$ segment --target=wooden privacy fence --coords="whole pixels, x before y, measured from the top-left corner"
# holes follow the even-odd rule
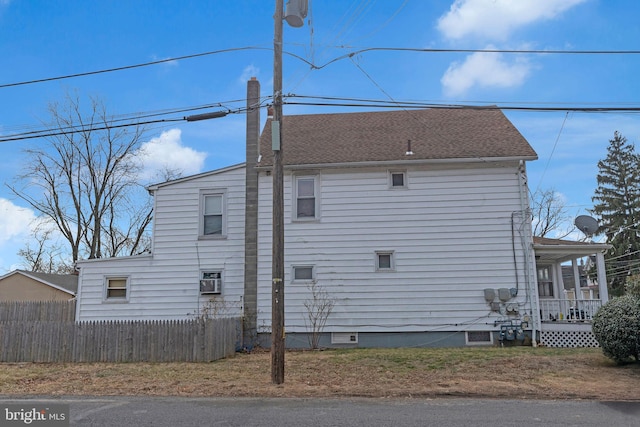
[[[74,299],[69,301],[30,301],[8,302],[0,302],[0,322],[9,321],[75,321],[76,302]]]
[[[241,318],[229,318],[162,321],[107,321],[85,322],[64,322],[4,321],[0,322],[0,362],[209,362],[233,355],[240,335]]]

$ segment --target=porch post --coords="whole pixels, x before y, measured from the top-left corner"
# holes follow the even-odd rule
[[[568,314],[568,309],[566,300],[566,296],[562,271],[562,266],[560,262],[554,263],[555,277],[555,281],[554,285],[555,289],[554,296],[555,299],[558,303],[558,309],[559,311],[558,316],[559,320],[564,320]]]
[[[599,296],[602,303],[603,304],[609,301],[608,289],[607,285],[606,270],[604,258],[604,253],[600,252],[596,254],[597,277],[599,292]]]
[[[556,279],[555,282],[555,292],[554,294],[556,299],[562,299],[564,295],[564,283],[562,271],[562,265],[559,263],[555,263],[554,266]]]
[[[578,264],[577,259],[572,259],[572,267],[573,271],[574,281],[575,296],[576,304],[578,299],[582,300],[583,298],[582,297],[580,283],[580,273]]]

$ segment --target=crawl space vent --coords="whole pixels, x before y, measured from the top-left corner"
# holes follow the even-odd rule
[[[335,333],[335,332],[331,334],[331,344],[354,344],[358,343],[358,333]]]

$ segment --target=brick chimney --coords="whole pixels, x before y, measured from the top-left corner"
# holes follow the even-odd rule
[[[245,210],[245,256],[244,279],[244,297],[243,348],[250,349],[256,344],[257,338],[257,256],[258,214],[258,173],[255,166],[258,161],[258,147],[260,132],[260,85],[257,78],[253,77],[248,81],[247,88],[246,142],[246,187]]]

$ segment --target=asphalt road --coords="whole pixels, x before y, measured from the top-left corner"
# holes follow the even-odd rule
[[[369,427],[386,426],[400,427],[409,426],[465,427],[536,426],[577,426],[581,427],[600,426],[622,427],[627,426],[640,426],[640,402],[554,401],[469,399],[457,398],[419,399],[287,399],[130,397],[12,399],[0,398],[0,405],[20,403],[26,406],[33,402],[63,404],[69,404],[70,426],[137,426],[173,427],[208,426],[310,426],[314,427],[327,426]],[[5,426],[0,418],[0,426]],[[31,426],[39,425],[34,421]]]

